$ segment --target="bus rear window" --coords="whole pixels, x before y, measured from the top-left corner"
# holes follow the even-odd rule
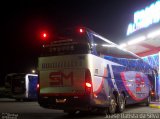
[[[51,43],[45,46],[44,45],[43,52],[43,56],[54,56],[63,55],[78,54],[87,54],[89,51],[89,44],[87,42],[77,41],[70,39],[69,40],[65,40],[57,41]]]
[[[63,29],[58,30],[58,28],[54,38],[48,42],[51,42],[47,44],[44,44],[43,47],[42,56],[55,56],[62,55],[79,54],[87,54],[89,53],[90,45],[90,40],[88,38],[87,32],[81,33],[78,31],[74,29],[67,29],[61,30]]]

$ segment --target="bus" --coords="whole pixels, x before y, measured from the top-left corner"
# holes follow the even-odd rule
[[[7,74],[5,78],[5,85],[6,95],[7,97],[16,99],[17,101],[26,100],[36,100],[37,98],[37,89],[38,75],[36,74],[19,73],[9,73],[11,74]]]
[[[104,110],[108,113],[113,114],[117,112],[121,113],[125,110],[125,105],[137,103],[145,103],[147,106],[150,102],[150,91],[152,90],[152,86],[154,78],[154,70],[145,62],[139,57],[133,53],[121,48],[121,47],[102,36],[87,28],[80,28],[80,30],[74,29],[69,32],[62,32],[59,37],[43,45],[43,51],[42,55],[38,59],[39,80],[38,81],[38,101],[39,105],[45,108],[55,109],[59,109],[70,114],[73,114],[77,111],[81,111]]]

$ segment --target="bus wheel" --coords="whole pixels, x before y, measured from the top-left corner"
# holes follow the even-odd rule
[[[110,114],[114,114],[116,112],[116,108],[117,104],[116,101],[115,96],[111,96],[109,108],[108,106],[108,113]]]
[[[121,94],[117,102],[117,110],[115,110],[119,113],[123,112],[125,108],[125,98],[123,94]]]

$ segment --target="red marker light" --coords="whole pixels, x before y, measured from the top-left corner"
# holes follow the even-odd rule
[[[84,29],[82,28],[80,28],[79,31],[80,33],[84,33]]]
[[[43,37],[46,38],[47,36],[46,32],[45,34],[44,32]]]
[[[44,41],[48,40],[48,34],[45,32],[41,32],[40,34],[40,38]]]
[[[83,33],[83,29],[78,30],[81,32],[79,33]]]

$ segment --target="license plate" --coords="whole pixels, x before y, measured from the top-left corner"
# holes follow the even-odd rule
[[[56,103],[65,103],[66,101],[66,99],[56,99]]]

